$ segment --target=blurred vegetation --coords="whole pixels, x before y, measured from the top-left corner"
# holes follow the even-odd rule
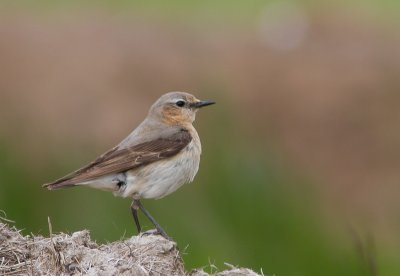
[[[178,192],[164,199],[157,201],[144,201],[146,205],[157,219],[176,240],[181,248],[186,252],[184,256],[187,268],[202,267],[211,264],[223,269],[225,262],[253,268],[258,271],[262,268],[267,275],[279,272],[280,274],[313,275],[323,273],[327,275],[357,275],[364,269],[350,243],[344,248],[337,246],[324,235],[324,230],[318,222],[318,205],[307,180],[292,175],[289,169],[275,163],[275,159],[263,148],[256,150],[243,145],[238,147],[239,141],[222,142],[232,132],[227,128],[218,128],[226,123],[214,118],[213,126],[203,138],[205,142],[201,170],[194,184],[187,185]],[[41,189],[40,185],[49,173],[46,169],[40,173],[31,171],[21,159],[13,157],[12,153],[3,149],[0,169],[1,181],[4,185],[2,191],[1,208],[7,211],[8,217],[16,220],[16,226],[23,229],[25,233],[33,232],[48,235],[46,215],[52,219],[53,229],[58,231],[71,232],[85,228],[90,229],[92,236],[100,242],[116,240],[121,237],[136,234],[129,208],[130,200],[115,199],[111,194],[89,189],[70,189],[51,193]],[[53,175],[60,175],[80,165],[77,160],[76,166],[66,166]],[[151,226],[144,216],[140,218],[147,230]],[[300,186],[297,190],[301,196],[291,189],[293,183]],[[203,121],[201,133],[207,131]],[[221,140],[213,139],[220,136]]]
[[[154,1],[128,0],[119,0],[115,1],[103,0],[94,0],[84,1],[74,0],[70,1],[64,0],[60,1],[42,0],[37,1],[33,0],[22,0],[20,1],[4,1],[0,3],[0,8],[11,9],[17,8],[26,10],[30,12],[35,12],[54,14],[54,12],[61,13],[67,13],[75,11],[105,11],[109,14],[121,16],[127,15],[138,14],[155,17],[151,19],[161,18],[177,20],[182,20],[194,24],[198,23],[204,26],[214,22],[229,19],[234,22],[246,25],[259,15],[263,8],[268,4],[278,2],[273,0],[231,1],[227,0],[215,1],[192,1],[176,0],[166,1],[158,0]],[[322,9],[328,8],[336,8],[344,10],[357,10],[374,17],[377,16],[381,19],[396,22],[397,17],[400,6],[399,1],[393,0],[385,0],[379,1],[375,0],[361,1],[356,0],[344,1],[336,1],[335,3],[313,0],[301,0],[295,2],[313,9],[317,12]]]
[[[263,271],[265,275],[372,275],[370,261],[362,254],[363,249],[375,261],[379,275],[398,275],[400,269],[398,229],[398,190],[399,139],[397,106],[400,68],[398,25],[390,25],[400,14],[399,1],[341,1],[328,7],[318,1],[295,2],[306,12],[295,18],[307,17],[306,36],[292,49],[278,49],[263,37],[260,17],[269,1],[195,1],[7,1],[0,4],[4,18],[0,20],[0,30],[6,37],[0,44],[0,57],[4,59],[0,80],[0,125],[3,133],[0,139],[0,206],[24,233],[32,232],[47,235],[47,216],[51,218],[54,231],[71,232],[87,228],[98,242],[110,241],[137,233],[129,210],[130,200],[115,198],[109,193],[82,188],[50,192],[41,188],[41,184],[60,177],[88,162],[118,142],[144,117],[150,104],[161,94],[170,90],[186,90],[201,98],[215,99],[218,104],[199,112],[195,125],[203,141],[203,154],[199,173],[194,182],[166,198],[158,201],[147,200],[143,203],[184,251],[187,268],[215,265],[222,269],[225,262]],[[36,12],[53,15],[55,19],[34,19]],[[141,222],[149,229],[150,223],[142,216]],[[119,17],[132,20],[119,22]]]

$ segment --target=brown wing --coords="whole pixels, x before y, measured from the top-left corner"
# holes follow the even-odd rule
[[[175,155],[188,145],[192,138],[188,131],[182,128],[179,132],[175,133],[169,137],[161,138],[135,145],[131,147],[120,149],[117,147],[107,152],[88,165],[54,182],[42,185],[50,189],[57,189],[75,185],[75,184],[95,179],[105,175],[127,171],[147,164],[171,157]]]

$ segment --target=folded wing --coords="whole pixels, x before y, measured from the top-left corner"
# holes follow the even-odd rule
[[[175,156],[177,154],[189,144],[192,138],[189,132],[184,129],[179,129],[178,131],[168,136],[120,149],[116,147],[107,152],[86,166],[66,176],[51,183],[45,184],[43,186],[51,190],[74,186],[79,183],[89,181],[103,176],[127,171],[133,169],[155,162]]]

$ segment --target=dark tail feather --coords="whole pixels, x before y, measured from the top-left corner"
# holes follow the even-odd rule
[[[47,183],[41,186],[48,189],[49,190],[56,190],[60,189],[73,187],[77,185],[76,184],[71,182],[67,180],[61,180],[50,183]]]

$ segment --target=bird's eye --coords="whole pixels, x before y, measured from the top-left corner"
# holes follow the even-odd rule
[[[176,105],[179,107],[183,107],[185,104],[186,103],[182,100],[180,100],[176,102]]]

